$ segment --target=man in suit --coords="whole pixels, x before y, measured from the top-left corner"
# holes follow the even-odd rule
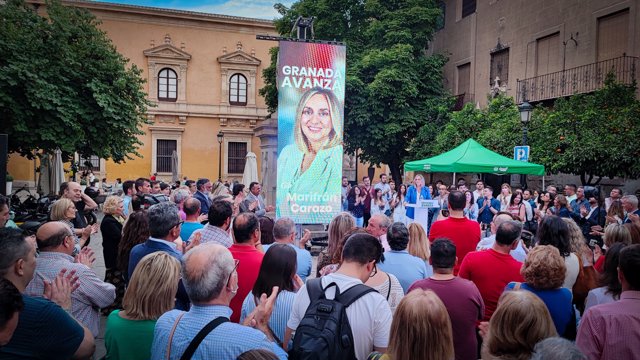
[[[200,201],[201,213],[206,214],[209,212],[209,208],[211,204],[211,199],[209,198],[209,194],[212,188],[212,184],[210,180],[206,178],[202,178],[197,180],[196,185],[197,191],[192,196]]]
[[[263,198],[261,195],[261,184],[257,182],[251,182],[249,188],[249,193],[244,201],[246,208],[253,212],[258,216],[265,216],[267,212],[270,212],[274,210],[274,207],[270,205],[266,206]]]
[[[127,281],[130,279],[137,265],[142,258],[147,255],[162,250],[178,260],[182,260],[182,252],[178,250],[174,241],[179,238],[182,224],[176,205],[170,202],[162,202],[149,207],[148,211],[150,238],[143,243],[133,247],[130,254]],[[176,309],[189,310],[189,301],[185,290],[181,282],[180,282],[176,299]],[[194,246],[200,241],[194,241]]]
[[[621,203],[626,215],[623,223],[631,223],[630,215],[632,214],[640,216],[640,211],[638,208],[638,198],[634,195],[626,195],[621,198]]]

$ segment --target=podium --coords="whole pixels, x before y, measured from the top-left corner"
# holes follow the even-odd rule
[[[404,207],[410,207],[414,208],[414,218],[413,222],[415,222],[421,225],[428,234],[429,226],[429,210],[432,208],[439,208],[440,206],[437,200],[427,200],[421,199],[417,201],[417,204],[408,204]]]

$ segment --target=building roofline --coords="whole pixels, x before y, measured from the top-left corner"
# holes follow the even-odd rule
[[[79,0],[62,0],[62,5],[75,6],[92,10],[113,11],[134,14],[150,15],[173,18],[177,18],[202,21],[240,25],[249,25],[266,28],[264,30],[275,30],[274,21],[261,19],[226,15],[205,13],[192,11],[170,9],[144,6],[110,3],[110,2]],[[45,5],[45,0],[26,0],[30,3]]]

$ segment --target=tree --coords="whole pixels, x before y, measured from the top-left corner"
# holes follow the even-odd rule
[[[347,44],[347,65],[345,111],[345,149],[352,154],[359,149],[359,159],[376,164],[385,163],[389,165],[393,178],[401,178],[401,167],[405,160],[414,160],[415,154],[412,149],[425,145],[414,142],[420,129],[442,119],[444,104],[450,103],[443,86],[442,68],[447,60],[443,55],[427,55],[426,46],[432,35],[441,11],[434,0],[396,0],[392,1],[372,0],[299,0],[288,9],[279,3],[276,7],[283,16],[276,24],[277,30],[283,35],[289,36],[293,22],[298,16],[315,16],[317,20],[314,25],[316,38],[342,41]],[[275,71],[270,68],[263,73],[266,85],[260,93],[268,96],[266,101],[270,106],[277,103],[275,87]]]
[[[534,138],[531,154],[541,161],[549,172],[554,173],[562,172],[579,175],[584,185],[598,184],[602,177],[627,177],[636,178],[640,177],[640,144],[637,140],[640,135],[640,102],[635,98],[636,84],[626,85],[615,81],[615,77],[610,74],[607,78],[603,88],[589,94],[575,95],[567,99],[558,99],[553,109],[537,109],[530,129]]]
[[[0,6],[0,100],[0,133],[9,133],[9,150],[31,158],[35,152],[50,153],[59,147],[67,159],[76,151],[85,156],[95,155],[120,162],[134,154],[139,156],[137,149],[141,143],[136,136],[144,134],[140,128],[146,121],[145,112],[151,103],[146,100],[140,69],[133,65],[127,69],[128,60],[118,53],[106,34],[98,28],[99,22],[86,10],[62,5],[56,1],[46,2],[46,16],[39,16],[32,6],[21,0],[10,0]]]

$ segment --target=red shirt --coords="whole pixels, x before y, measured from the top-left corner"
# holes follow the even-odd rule
[[[500,253],[492,249],[472,252],[467,255],[461,265],[459,275],[461,277],[472,281],[478,288],[485,304],[485,308],[484,321],[488,321],[496,309],[498,300],[508,283],[513,282],[525,282],[520,272],[522,264],[514,259],[510,254],[506,254]]]
[[[238,279],[238,291],[231,301],[230,307],[233,311],[230,321],[238,323],[240,319],[242,304],[245,298],[252,289],[257,279],[264,254],[256,249],[254,246],[250,246],[233,244],[229,249],[234,259],[240,260],[239,261],[237,269]]]
[[[458,261],[454,268],[454,275],[458,275],[460,265],[468,253],[474,251],[481,238],[481,232],[479,223],[465,218],[456,218],[450,217],[444,220],[438,221],[432,224],[429,234],[429,239],[432,243],[435,239],[442,238],[447,238],[453,242],[456,246],[456,254]]]

